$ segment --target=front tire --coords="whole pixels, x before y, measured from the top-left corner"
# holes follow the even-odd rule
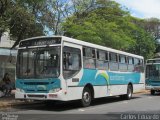
[[[91,96],[91,92],[89,88],[87,87],[85,87],[82,94],[81,104],[83,107],[87,107],[90,106],[92,98]]]

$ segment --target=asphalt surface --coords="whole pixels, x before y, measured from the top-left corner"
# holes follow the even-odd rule
[[[54,119],[54,120],[58,119],[59,120],[63,119],[68,120],[86,120],[90,119],[94,120],[105,119],[103,120],[114,119],[120,119],[125,120],[132,119],[136,119],[136,120],[144,118],[147,119],[153,119],[157,120],[158,119],[160,120],[160,95],[159,93],[153,96],[148,93],[141,93],[139,94],[134,94],[132,99],[130,100],[123,100],[119,98],[121,97],[109,97],[105,98],[97,99],[93,101],[90,107],[88,107],[84,108],[80,106],[79,101],[61,102],[59,102],[55,104],[50,103],[52,104],[47,105],[44,103],[22,106],[14,106],[7,108],[0,108],[0,111],[2,115],[2,118],[8,115],[12,117],[16,117],[20,120],[30,119],[31,120],[41,120],[45,119],[46,120]],[[18,115],[19,116],[14,116],[14,115]]]

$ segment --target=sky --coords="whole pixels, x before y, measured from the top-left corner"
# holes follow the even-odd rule
[[[134,16],[140,18],[152,18],[150,17],[159,18],[160,20],[160,0],[113,0],[115,1],[122,5],[124,8],[124,6],[127,7],[133,17]]]

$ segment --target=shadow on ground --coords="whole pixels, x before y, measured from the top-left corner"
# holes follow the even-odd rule
[[[23,105],[13,106],[14,109],[25,110],[35,110],[48,111],[52,111],[59,112],[57,111],[61,112],[59,111],[63,112],[64,111],[77,109],[82,108],[80,104],[80,101],[71,101],[67,102],[55,102],[57,103],[51,102],[47,104],[46,102],[42,102],[35,104],[25,106]],[[107,104],[114,103],[118,102],[123,101],[120,97],[116,96],[117,97],[110,97],[102,98],[94,99],[92,102],[91,107],[94,106],[102,105],[105,104],[105,105]],[[141,97],[139,97],[134,97],[131,99],[137,99]]]

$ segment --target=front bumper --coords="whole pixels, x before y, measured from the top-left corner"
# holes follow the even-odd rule
[[[15,99],[23,99],[38,100],[53,100],[64,101],[68,101],[66,99],[66,95],[65,95],[63,91],[62,93],[62,90],[58,92],[54,93],[26,93],[19,91],[16,90],[15,95]]]

